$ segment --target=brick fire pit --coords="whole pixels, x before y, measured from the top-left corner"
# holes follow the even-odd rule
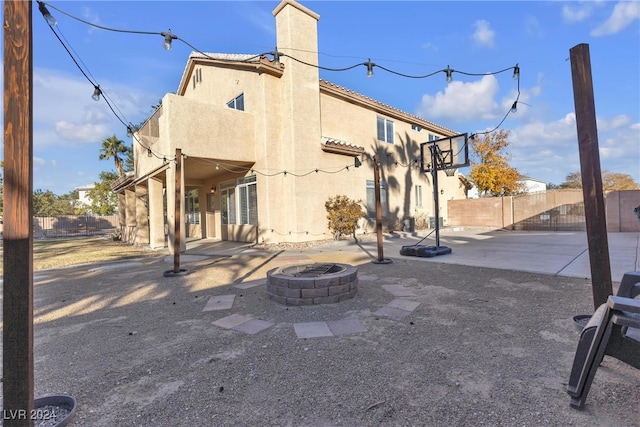
[[[347,264],[333,263],[316,263],[310,264],[281,267],[270,270],[267,274],[267,291],[269,298],[285,305],[309,305],[335,303],[355,297],[358,280],[357,276],[358,268]]]

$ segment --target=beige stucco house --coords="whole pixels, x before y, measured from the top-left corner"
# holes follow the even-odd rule
[[[414,160],[418,158],[420,143],[457,134],[451,130],[319,78],[318,63],[317,14],[293,0],[283,0],[274,10],[278,50],[298,60],[283,56],[278,60],[263,56],[194,53],[189,58],[176,93],[164,95],[161,105],[136,134],[134,144],[135,170],[118,181],[113,188],[118,194],[125,241],[158,248],[179,237],[183,250],[186,237],[197,237],[252,242],[296,242],[331,238],[324,205],[328,198],[341,193],[368,205],[368,218],[362,220],[358,233],[374,233],[373,155],[380,160],[382,201],[385,223],[398,231],[406,217],[434,217],[431,177],[421,172]],[[457,176],[448,177],[442,171],[439,175],[440,214],[446,224],[446,200],[465,197]],[[176,203],[180,220],[180,236],[175,236]],[[356,158],[363,164],[355,168]]]

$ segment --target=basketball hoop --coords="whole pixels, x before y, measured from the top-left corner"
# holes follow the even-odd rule
[[[457,169],[458,168],[447,168],[445,169],[444,169],[446,176],[450,177],[454,176]]]

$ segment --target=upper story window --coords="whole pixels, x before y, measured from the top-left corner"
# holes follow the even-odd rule
[[[242,93],[227,103],[227,107],[231,108],[244,111],[244,94]]]
[[[440,139],[440,137],[438,136],[433,134],[429,134],[429,141],[435,141]]]
[[[390,143],[394,143],[394,122],[388,119],[377,116],[377,140],[384,141]]]
[[[419,132],[423,129],[419,126],[412,124],[411,127],[411,129]]]

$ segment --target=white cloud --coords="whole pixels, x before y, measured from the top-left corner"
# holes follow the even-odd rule
[[[580,2],[576,5],[564,5],[562,9],[562,15],[565,20],[569,22],[579,22],[584,20],[590,16],[593,10],[593,4],[590,2]]]
[[[474,23],[475,31],[471,37],[478,46],[494,47],[495,31],[491,29],[488,21],[484,20],[479,20]]]
[[[494,99],[499,89],[497,79],[492,75],[485,75],[478,81],[466,83],[455,80],[447,85],[444,92],[438,92],[435,96],[423,95],[418,115],[440,120],[447,119],[460,122],[466,122],[477,119],[484,120],[494,119],[499,113],[499,105]]]
[[[54,145],[71,145],[81,143],[96,143],[112,134],[125,133],[125,127],[113,113],[103,99],[97,102],[90,99],[93,92],[92,84],[80,77],[70,77],[62,73],[46,69],[35,69],[34,74],[34,142],[37,146]],[[142,117],[146,118],[149,106],[158,97],[143,93],[134,88],[105,82],[101,87],[112,105],[122,119],[131,121],[135,124]]]
[[[624,127],[630,123],[630,118],[625,115],[619,115],[611,119],[597,119],[597,127],[600,132],[607,132]]]
[[[422,44],[422,48],[426,50],[437,52],[439,50],[438,46],[430,42],[426,42]]]
[[[81,124],[77,124],[64,121],[60,121],[55,124],[55,128],[58,135],[67,140],[89,143],[94,143],[99,141],[104,138],[108,131],[107,127],[101,124],[93,124],[87,123]]]
[[[579,149],[576,126],[576,118],[574,113],[568,113],[563,117],[551,122],[535,120],[511,130],[509,152],[511,156],[511,164],[523,174],[557,184],[562,183],[568,174],[580,170]],[[630,125],[630,119],[623,115],[610,118],[598,118],[598,142],[601,166],[602,170],[628,174],[634,177],[638,177],[638,170],[640,146],[640,124],[636,123]]]
[[[248,4],[242,4],[243,11],[242,15],[250,22],[268,34],[275,36],[275,19],[272,13],[250,5]]]
[[[590,32],[591,35],[595,37],[609,35],[618,33],[628,26],[634,21],[640,18],[640,2],[636,1],[621,1],[616,4],[610,17],[603,23]]]
[[[528,34],[538,38],[542,38],[544,36],[544,32],[540,23],[536,17],[532,16],[526,16],[524,23],[525,32]]]

